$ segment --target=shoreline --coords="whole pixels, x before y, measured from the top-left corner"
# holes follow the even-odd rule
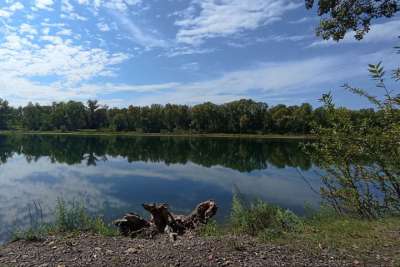
[[[77,231],[61,233],[52,233],[40,239],[26,240],[22,239],[13,241],[0,245],[0,266],[132,266],[308,266],[397,266],[400,260],[397,253],[399,233],[398,219],[394,218],[375,221],[358,221],[343,218],[331,221],[324,220],[319,224],[308,224],[303,232],[286,233],[286,237],[274,239],[263,239],[245,234],[236,234],[232,232],[188,232],[173,241],[166,234],[158,235],[150,239],[98,234],[87,231]]]
[[[296,250],[285,245],[261,243],[253,238],[245,236],[200,237],[195,234],[189,234],[172,242],[164,235],[150,240],[146,239],[133,239],[125,237],[113,238],[84,233],[78,233],[70,236],[51,236],[42,241],[34,242],[19,241],[12,243],[5,247],[0,247],[0,266],[108,266],[215,266],[336,266],[351,266],[351,260],[344,257],[339,257],[333,252],[314,254],[303,250]]]
[[[270,139],[293,140],[307,140],[316,139],[316,137],[312,135],[269,134],[236,134],[214,133],[149,133],[127,132],[118,132],[96,131],[68,131],[64,132],[56,131],[0,131],[0,135],[54,135],[77,136],[118,136],[141,137],[173,137],[196,138],[221,138],[244,139]]]
[[[82,206],[67,206],[63,200],[59,200],[58,205],[54,213],[58,216],[52,224],[39,224],[35,227],[21,232],[15,232],[12,240],[0,246],[0,266],[156,266],[368,266],[398,266],[400,259],[398,252],[398,242],[400,238],[400,227],[398,215],[385,216],[374,220],[334,214],[327,210],[323,212],[319,211],[307,217],[299,217],[279,207],[260,202],[247,209],[240,200],[234,199],[230,224],[219,224],[214,220],[193,229],[186,229],[182,234],[171,235],[171,232],[143,232],[143,235],[137,235],[135,229],[126,236],[121,230],[107,223],[100,217],[90,217]],[[152,215],[158,214],[151,210]]]

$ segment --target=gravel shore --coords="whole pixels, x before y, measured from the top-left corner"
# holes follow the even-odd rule
[[[317,256],[308,254],[304,251],[290,249],[285,246],[277,246],[261,243],[249,237],[240,237],[226,236],[219,238],[206,238],[188,234],[173,242],[166,236],[160,236],[153,240],[135,239],[120,237],[106,237],[87,234],[81,234],[69,237],[61,236],[52,236],[43,241],[38,242],[18,241],[0,247],[0,266],[36,266],[45,267],[56,266],[60,267],[67,266],[171,266],[352,266],[353,264],[337,258],[333,255],[321,254]]]

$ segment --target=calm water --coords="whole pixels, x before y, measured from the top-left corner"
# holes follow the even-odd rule
[[[317,192],[321,184],[310,159],[302,152],[299,141],[222,139],[170,137],[85,137],[63,136],[0,136],[0,242],[9,238],[11,231],[17,226],[23,228],[30,224],[30,214],[34,209],[34,203],[41,206],[45,219],[50,220],[52,216],[51,211],[56,204],[57,198],[61,197],[67,201],[83,201],[90,212],[104,215],[107,220],[113,219],[128,211],[142,212],[141,204],[145,202],[168,202],[174,212],[189,212],[198,202],[211,198],[216,200],[220,207],[218,220],[224,220],[229,212],[233,192],[237,190],[248,198],[260,198],[302,214],[305,204],[317,206],[320,200]]]

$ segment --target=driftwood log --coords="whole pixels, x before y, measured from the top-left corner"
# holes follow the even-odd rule
[[[167,232],[174,240],[177,235],[182,235],[186,230],[198,228],[200,225],[205,224],[217,213],[218,208],[214,200],[208,200],[197,205],[195,209],[188,215],[176,215],[170,212],[167,204],[158,204],[154,203],[150,204],[142,204],[143,208],[151,214],[151,218],[148,221],[142,218],[138,215],[134,213],[128,213],[122,218],[114,221],[114,225],[118,227],[122,235],[135,237],[139,236],[152,238],[156,234]]]

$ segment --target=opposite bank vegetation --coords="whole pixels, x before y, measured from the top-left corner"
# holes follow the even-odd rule
[[[51,105],[29,104],[23,107],[14,108],[5,100],[0,99],[0,131],[8,130],[69,132],[73,131],[128,132],[155,134],[233,134],[304,135],[312,134],[317,127],[326,126],[328,122],[327,113],[323,106],[315,109],[307,102],[299,106],[287,106],[282,104],[270,107],[267,103],[259,102],[248,99],[244,99],[223,104],[214,104],[209,102],[193,106],[172,104],[162,105],[155,104],[148,106],[130,106],[126,108],[110,108],[104,105],[100,105],[96,100],[90,100],[85,103],[74,101],[58,102]],[[349,114],[354,124],[358,124],[363,120],[367,118],[376,124],[380,124],[383,113],[372,109],[351,110],[344,108],[337,108]]]

